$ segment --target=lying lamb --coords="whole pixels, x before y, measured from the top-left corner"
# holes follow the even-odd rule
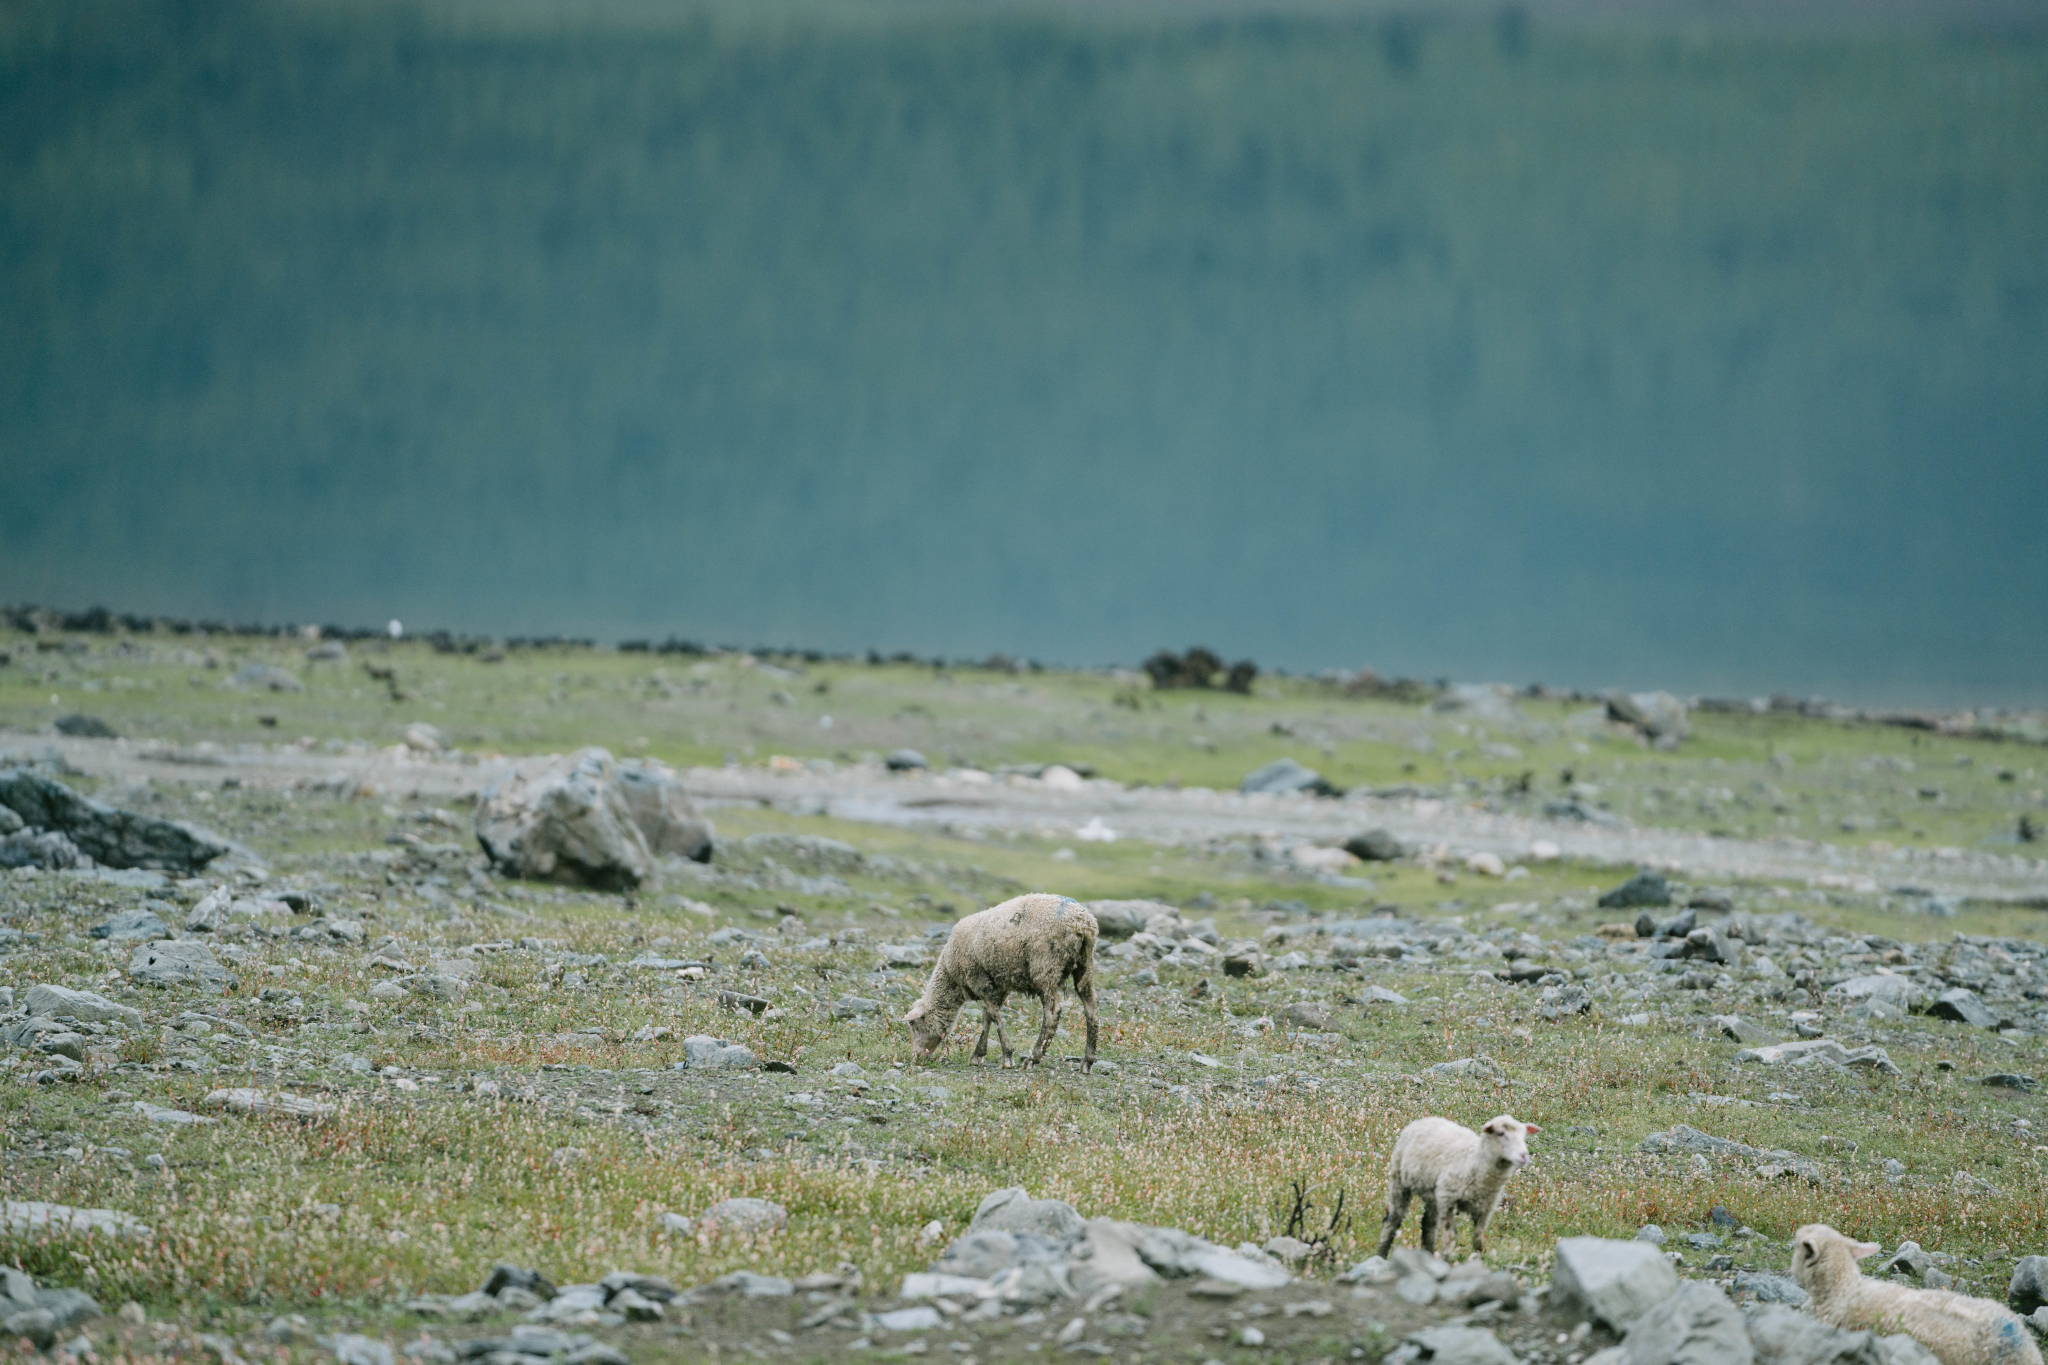
[[[995,1027],[1005,1067],[1014,1055],[1001,1022],[1000,1010],[1011,992],[1034,993],[1042,1003],[1042,1031],[1026,1065],[1040,1062],[1055,1033],[1060,1017],[1060,986],[1070,977],[1087,1021],[1084,1072],[1091,1069],[1096,1056],[1098,1024],[1092,967],[1098,932],[1096,918],[1078,902],[1056,895],[1035,892],[959,920],[943,947],[921,998],[903,1018],[912,1027],[914,1058],[929,1057],[945,1043],[963,1005],[970,999],[981,1004],[985,1020],[972,1058],[985,1057],[990,1027]]]
[[[1881,1250],[1877,1244],[1854,1241],[1826,1225],[1814,1224],[1799,1228],[1794,1238],[1791,1274],[1811,1297],[1813,1314],[1839,1328],[1911,1335],[1946,1365],[2042,1365],[2042,1357],[2023,1321],[1996,1302],[1949,1291],[1923,1289],[1866,1278],[1859,1272],[1856,1262]]]
[[[1447,1251],[1456,1248],[1455,1216],[1461,1212],[1471,1217],[1473,1253],[1484,1252],[1484,1230],[1501,1198],[1507,1178],[1531,1159],[1525,1137],[1538,1133],[1540,1128],[1503,1113],[1487,1122],[1478,1134],[1444,1117],[1426,1117],[1406,1126],[1397,1139],[1388,1166],[1387,1206],[1377,1254],[1385,1256],[1393,1246],[1413,1196],[1424,1198],[1420,1244],[1434,1255],[1439,1227],[1445,1232]]]

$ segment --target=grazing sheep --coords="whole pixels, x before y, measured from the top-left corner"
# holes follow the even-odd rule
[[[1005,1067],[1014,1055],[1001,1022],[1000,1010],[1011,992],[1036,994],[1042,1005],[1042,1030],[1027,1065],[1040,1062],[1055,1033],[1060,1017],[1059,987],[1070,977],[1084,1010],[1087,1037],[1083,1071],[1091,1070],[1096,1056],[1098,1023],[1092,967],[1098,932],[1097,920],[1079,902],[1055,895],[1034,892],[959,920],[943,947],[920,999],[903,1018],[912,1028],[915,1058],[928,1057],[944,1044],[963,1005],[970,1000],[980,1003],[985,1019],[973,1056],[978,1061],[985,1057],[990,1027],[995,1027]]]
[[[1420,1245],[1434,1255],[1440,1226],[1445,1234],[1447,1251],[1456,1247],[1455,1216],[1461,1212],[1472,1218],[1474,1254],[1482,1252],[1485,1227],[1499,1203],[1507,1178],[1531,1159],[1525,1138],[1540,1131],[1537,1125],[1523,1123],[1506,1113],[1489,1120],[1478,1134],[1444,1117],[1426,1117],[1407,1125],[1397,1139],[1388,1166],[1387,1206],[1377,1254],[1385,1256],[1393,1245],[1413,1196],[1424,1198]]]
[[[1923,1289],[1866,1278],[1860,1272],[1856,1262],[1881,1250],[1877,1244],[1854,1241],[1825,1224],[1801,1226],[1795,1234],[1791,1269],[1793,1277],[1810,1294],[1813,1314],[1839,1328],[1909,1334],[1947,1365],[2042,1365],[2042,1357],[2023,1321],[1996,1302],[1949,1291]]]

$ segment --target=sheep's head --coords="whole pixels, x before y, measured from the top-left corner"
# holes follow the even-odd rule
[[[926,1000],[919,1000],[903,1017],[903,1022],[909,1025],[912,1037],[914,1059],[922,1060],[938,1052],[947,1040],[953,1020],[951,1012],[930,1007]]]
[[[1541,1131],[1537,1125],[1524,1123],[1507,1114],[1502,1114],[1488,1121],[1481,1129],[1482,1143],[1491,1148],[1496,1168],[1510,1171],[1519,1169],[1532,1159],[1525,1139]]]
[[[1828,1225],[1813,1224],[1800,1227],[1794,1235],[1791,1271],[1794,1279],[1811,1293],[1817,1288],[1846,1282],[1858,1277],[1856,1262],[1881,1250],[1877,1243],[1858,1242],[1843,1235]]]

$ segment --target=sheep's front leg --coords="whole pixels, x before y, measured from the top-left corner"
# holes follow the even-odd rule
[[[1475,1207],[1472,1211],[1472,1248],[1475,1256],[1484,1253],[1484,1233],[1494,1207],[1490,1205],[1485,1207]]]
[[[1044,1055],[1056,1034],[1061,1012],[1058,986],[1056,985],[1049,991],[1041,991],[1042,1023],[1038,1039],[1027,1065],[1037,1065],[1041,1063]]]
[[[978,1064],[985,1059],[991,1025],[996,1016],[994,1011],[984,1004],[983,1009],[983,1023],[971,1059]]]
[[[1382,1231],[1376,1254],[1385,1258],[1391,1249],[1406,1215],[1412,1195],[1406,1188],[1389,1193]]]

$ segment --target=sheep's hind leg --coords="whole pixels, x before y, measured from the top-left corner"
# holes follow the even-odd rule
[[[1423,1201],[1420,1240],[1422,1250],[1432,1255],[1436,1255],[1440,1216],[1440,1207],[1435,1198]]]
[[[1472,1249],[1475,1256],[1484,1253],[1484,1233],[1491,1214],[1491,1209],[1474,1209],[1472,1213]]]
[[[1042,1023],[1039,1037],[1027,1064],[1035,1066],[1041,1063],[1045,1053],[1056,1034],[1061,1012],[1058,983],[1049,990],[1040,992],[1042,1011]]]
[[[983,1005],[983,1023],[971,1059],[979,1065],[985,1058],[991,1025],[995,1018],[995,1012]]]
[[[1396,1239],[1409,1207],[1411,1196],[1407,1190],[1389,1192],[1382,1231],[1376,1254],[1384,1258],[1391,1249]]]
[[[1083,1008],[1086,1030],[1086,1044],[1083,1067],[1084,1074],[1091,1071],[1097,1055],[1098,1025],[1098,1013],[1093,987],[1092,973],[1080,984],[1079,993]]]

